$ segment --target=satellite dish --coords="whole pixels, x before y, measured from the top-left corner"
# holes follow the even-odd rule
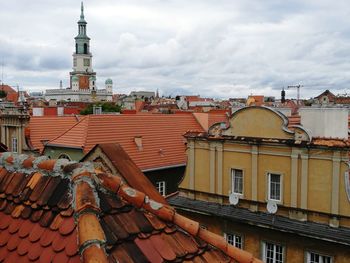
[[[231,193],[229,197],[229,200],[230,204],[235,205],[237,205],[239,201],[239,196],[235,194]]]
[[[275,214],[277,212],[278,208],[276,202],[270,201],[268,201],[267,205],[267,209],[268,213],[273,214]]]

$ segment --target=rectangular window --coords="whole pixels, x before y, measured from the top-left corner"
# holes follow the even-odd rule
[[[239,194],[243,194],[243,171],[239,169],[231,169],[231,175],[232,189],[232,193]]]
[[[281,245],[276,244],[267,242],[264,242],[263,245],[263,261],[266,263],[283,263],[284,261],[284,247]]]
[[[90,66],[90,60],[88,59],[84,59],[84,66]]]
[[[331,256],[323,255],[313,252],[307,252],[307,263],[332,263],[333,261]]]
[[[77,58],[74,58],[73,61],[73,66],[76,67],[77,65]]]
[[[17,153],[18,151],[17,138],[12,138],[12,152]]]
[[[242,236],[240,235],[234,234],[224,233],[224,236],[228,244],[229,243],[231,245],[241,249],[243,248]]]
[[[166,186],[165,181],[160,181],[156,182],[156,187],[159,193],[164,196],[166,195]]]
[[[271,200],[277,201],[281,201],[281,175],[279,174],[268,173],[268,188],[269,186],[268,193],[268,199]]]

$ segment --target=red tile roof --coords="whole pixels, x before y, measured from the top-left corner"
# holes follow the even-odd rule
[[[96,144],[103,143],[119,143],[130,156],[133,161],[143,170],[182,164],[186,164],[185,146],[185,142],[182,135],[189,130],[197,130],[202,131],[201,127],[193,116],[189,114],[138,114],[122,115],[89,115],[63,134],[56,138],[50,141],[48,145],[54,145],[74,147],[81,147],[85,153],[91,150]],[[135,143],[135,137],[141,137],[142,143],[142,147],[138,147]]]
[[[9,85],[1,84],[0,86],[0,90],[2,90],[6,92],[7,93],[6,100],[9,101],[16,103],[18,100],[18,95],[17,91],[10,86]]]
[[[80,117],[78,118],[74,116],[43,116],[41,117],[31,117],[26,133],[30,137],[30,141],[34,148],[39,149],[40,153],[44,148],[43,141],[47,141],[51,140],[55,138],[70,128],[80,120],[85,117]]]
[[[224,238],[199,227],[199,223],[178,214],[171,206],[154,201],[141,192],[123,183],[121,178],[94,168],[91,163],[73,163],[66,160],[48,160],[43,157],[36,158],[3,152],[0,156],[0,262],[165,262],[182,262],[186,261],[203,262],[231,262],[235,260],[242,263],[261,262],[249,253],[227,244]]]

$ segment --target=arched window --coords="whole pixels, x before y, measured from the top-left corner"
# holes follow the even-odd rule
[[[76,53],[78,53],[78,44],[76,42]]]
[[[62,154],[57,158],[60,159],[66,159],[70,161],[71,161],[71,159],[68,155],[63,153],[64,154]]]
[[[84,54],[88,54],[88,50],[87,45],[88,44],[84,43]]]

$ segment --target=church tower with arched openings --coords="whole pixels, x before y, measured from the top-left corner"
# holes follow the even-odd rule
[[[90,90],[95,89],[96,74],[92,68],[92,55],[90,51],[90,38],[87,36],[86,29],[87,22],[85,21],[84,14],[84,7],[82,1],[81,6],[81,11],[80,18],[78,22],[78,34],[75,38],[75,51],[73,54],[73,70],[70,74],[70,79],[71,87],[75,89]]]

